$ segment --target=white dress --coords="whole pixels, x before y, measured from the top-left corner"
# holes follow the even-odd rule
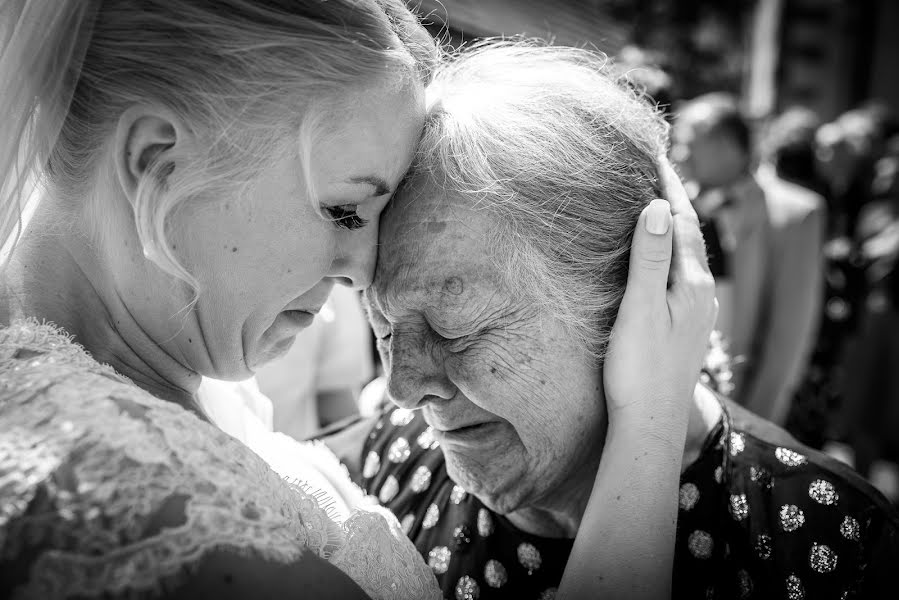
[[[12,597],[49,599],[78,596],[150,594],[173,582],[211,550],[225,548],[289,565],[306,552],[314,552],[348,574],[372,599],[417,599],[441,597],[434,576],[392,516],[376,510],[356,510],[343,522],[332,519],[315,490],[304,483],[283,481],[259,456],[228,435],[175,404],[159,400],[95,360],[57,328],[25,320],[0,329],[0,574],[17,582]],[[163,527],[154,526],[154,518],[174,512],[178,517]]]

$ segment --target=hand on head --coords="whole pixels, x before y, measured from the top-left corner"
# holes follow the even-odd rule
[[[633,419],[642,420],[650,414],[687,419],[689,414],[687,400],[691,399],[717,313],[713,278],[709,270],[696,214],[677,175],[665,157],[659,158],[659,174],[665,199],[654,200],[642,212],[633,238],[627,287],[614,327],[604,367],[604,382],[610,422],[621,419],[629,422]]]
[[[559,591],[559,598],[574,599],[603,596],[653,599],[670,597],[679,479],[694,389],[717,311],[713,280],[709,270],[697,217],[678,177],[664,156],[657,161],[664,199],[653,200],[640,215],[632,244],[627,286],[612,333],[603,369],[609,424],[600,466]]]

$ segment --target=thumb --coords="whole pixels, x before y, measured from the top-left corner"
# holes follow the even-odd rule
[[[655,199],[643,210],[638,220],[632,243],[628,279],[625,295],[625,303],[628,296],[638,296],[632,299],[643,305],[648,303],[665,302],[672,255],[672,217],[669,203],[661,199]]]

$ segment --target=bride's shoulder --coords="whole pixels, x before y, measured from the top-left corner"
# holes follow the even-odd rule
[[[212,445],[234,450],[239,447],[225,434],[174,403],[159,400],[107,366],[100,364],[61,330],[50,324],[28,320],[15,322],[0,330],[0,417],[6,426],[3,437],[25,447],[11,456],[20,464],[30,456],[26,449],[39,446],[44,459],[54,454],[59,461],[71,454],[83,455],[101,450],[120,453],[136,464],[165,463],[180,455],[182,459],[191,458],[184,453]],[[183,467],[189,468],[192,462],[184,461]],[[245,460],[254,461],[251,452]]]
[[[168,597],[244,598],[253,595],[287,596],[301,589],[311,598],[439,598],[431,573],[394,522],[372,513],[355,513],[341,526],[331,520],[306,483],[288,484],[256,453],[217,428],[171,402],[162,402],[96,361],[55,326],[29,321],[0,328],[0,509],[0,599],[23,591],[29,597],[124,595],[157,592]],[[272,449],[301,461],[312,459],[309,452],[298,455],[281,444]]]
[[[280,564],[296,562],[307,549],[321,554],[334,533],[304,527],[307,516],[319,512],[316,502],[287,485],[257,455],[223,432],[175,404],[159,400],[95,360],[52,325],[20,321],[0,330],[0,499],[0,570],[16,564],[24,579],[12,582],[0,576],[0,597],[23,584],[37,597],[100,594],[113,589],[148,590],[172,579],[211,550],[226,545]]]

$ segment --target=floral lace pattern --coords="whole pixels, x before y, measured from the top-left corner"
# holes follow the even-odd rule
[[[14,597],[37,598],[153,593],[180,576],[211,549],[224,548],[282,563],[295,562],[303,552],[314,552],[344,571],[374,599],[440,597],[435,579],[393,519],[368,511],[353,514],[341,527],[302,485],[284,482],[261,458],[226,434],[174,404],[158,400],[99,363],[52,325],[22,320],[0,330],[0,569]]]

